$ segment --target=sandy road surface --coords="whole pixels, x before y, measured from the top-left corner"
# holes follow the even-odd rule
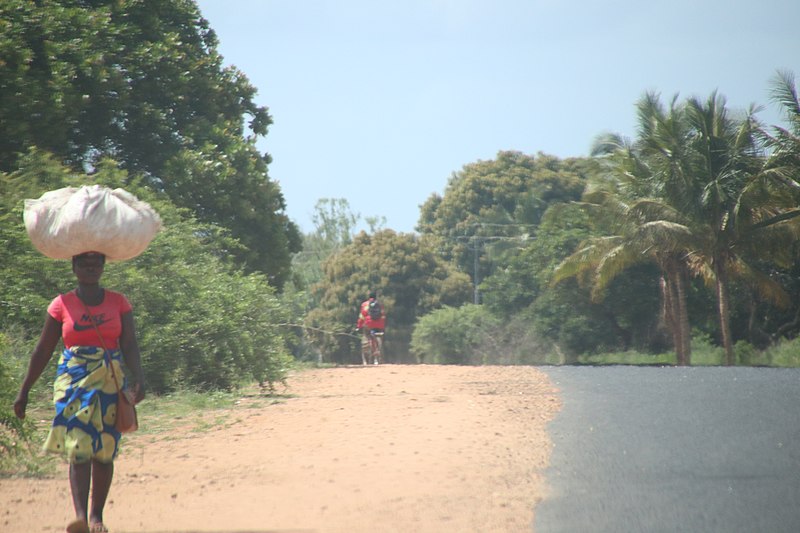
[[[544,428],[560,408],[557,393],[545,374],[532,367],[463,367],[424,365],[387,365],[308,370],[290,376],[283,401],[271,404],[248,396],[227,412],[229,424],[212,424],[203,433],[189,432],[176,423],[176,431],[126,436],[125,450],[116,463],[116,477],[105,515],[111,533],[179,531],[228,532],[417,532],[531,532],[535,505],[546,491],[543,475],[552,447]],[[55,480],[0,480],[0,531],[11,533],[61,532],[72,515],[64,469]]]

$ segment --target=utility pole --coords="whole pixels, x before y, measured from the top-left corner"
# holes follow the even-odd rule
[[[478,249],[479,249],[477,237],[473,236],[472,242],[473,258],[473,282],[474,288],[473,303],[477,306],[480,302],[480,298],[478,286],[479,284],[479,258]]]
[[[473,286],[473,303],[476,305],[480,304],[480,293],[479,289],[480,277],[479,271],[480,263],[479,259],[486,242],[491,241],[528,241],[532,237],[526,233],[521,235],[512,236],[504,235],[480,235],[462,236],[456,237],[456,240],[467,243],[467,248],[473,252],[473,274],[472,278]],[[475,224],[480,226],[515,227],[528,227],[534,225],[522,224]]]
[[[479,252],[482,250],[483,242],[488,238],[476,235],[464,236],[456,239],[463,242],[466,241],[467,249],[472,251],[473,255],[473,274],[472,278],[473,286],[473,303],[477,305],[480,303],[480,295],[478,286],[480,282],[479,275],[479,260],[480,256]]]

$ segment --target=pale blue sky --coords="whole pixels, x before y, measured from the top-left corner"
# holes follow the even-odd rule
[[[256,102],[269,108],[275,122],[259,147],[274,157],[268,174],[282,186],[289,215],[305,233],[314,229],[310,217],[319,198],[345,198],[361,217],[385,216],[389,228],[409,233],[417,223],[420,205],[433,193],[442,193],[452,173],[475,161],[493,159],[499,150],[515,150],[530,154],[542,152],[560,157],[586,156],[595,136],[608,130],[634,137],[636,100],[647,90],[660,91],[665,102],[674,95],[707,97],[716,88],[734,109],[757,103],[767,108],[758,115],[770,125],[781,121],[777,109],[769,100],[769,82],[778,69],[792,70],[800,80],[800,2],[794,0],[677,0],[650,2],[639,0],[404,0],[198,0],[201,11],[218,35],[225,64],[237,66],[258,90]]]

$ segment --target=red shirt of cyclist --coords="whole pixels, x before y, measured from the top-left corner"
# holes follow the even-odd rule
[[[364,327],[365,331],[371,329],[384,330],[386,318],[384,307],[380,302],[375,302],[380,308],[381,314],[379,319],[375,319],[371,317],[369,312],[370,304],[371,303],[376,301],[376,297],[370,294],[370,298],[362,303],[361,305],[356,327],[360,329]]]

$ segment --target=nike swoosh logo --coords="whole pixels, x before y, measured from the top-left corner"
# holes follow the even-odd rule
[[[94,329],[94,325],[87,325],[73,324],[73,329],[76,331],[84,331],[92,329]],[[97,323],[98,327],[102,325],[105,321]]]

